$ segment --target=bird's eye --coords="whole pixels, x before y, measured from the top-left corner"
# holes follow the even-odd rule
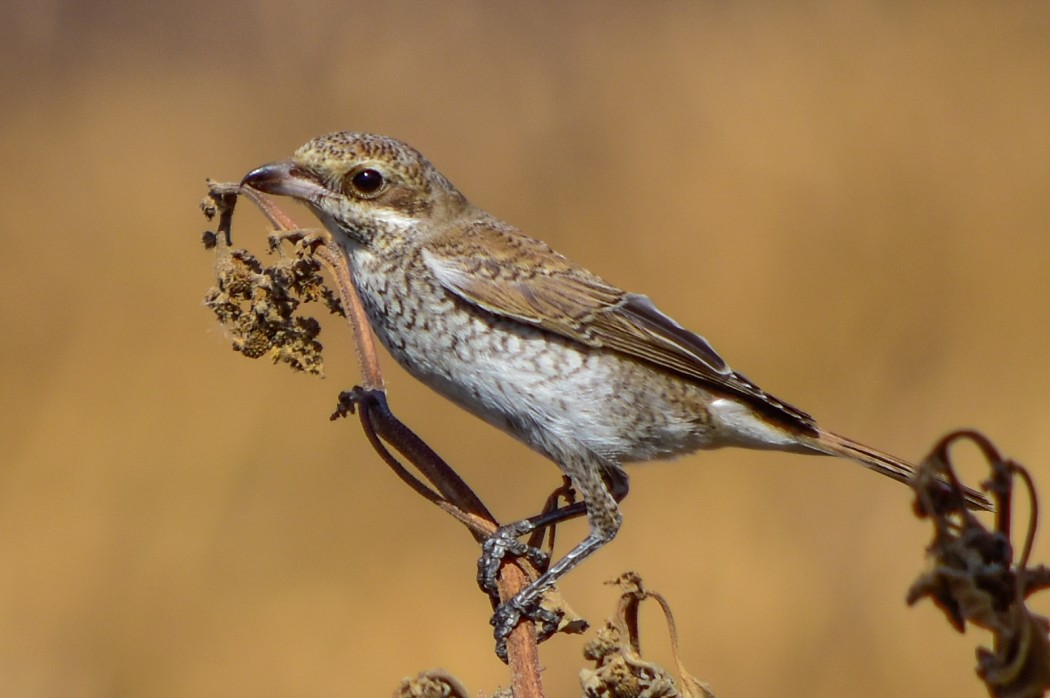
[[[367,168],[358,171],[350,177],[350,183],[355,193],[362,196],[368,197],[377,195],[383,187],[385,183],[383,175],[376,169]]]

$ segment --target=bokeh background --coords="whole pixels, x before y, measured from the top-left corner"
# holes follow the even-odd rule
[[[461,528],[407,490],[372,453],[353,422],[328,422],[337,392],[358,380],[349,340],[340,323],[328,323],[325,381],[238,356],[202,303],[213,261],[199,243],[205,177],[229,181],[331,129],[373,130],[401,137],[420,148],[474,201],[628,288],[646,292],[684,325],[703,331],[740,371],[844,433],[916,460],[948,429],[975,425],[1033,470],[1050,497],[1047,345],[1050,340],[1050,4],[1036,2],[548,3],[130,3],[104,1],[9,4],[0,27],[3,358],[0,384],[0,694],[6,696],[386,696],[403,675],[442,665],[480,691],[506,682],[505,668],[492,656],[487,603],[473,583],[476,548]],[[717,452],[635,468],[621,537],[568,578],[562,590],[596,624],[611,612],[616,594],[601,581],[633,568],[674,605],[686,664],[724,696],[981,696],[972,651],[986,634],[956,635],[931,605],[905,608],[904,591],[922,568],[929,526],[912,518],[907,490],[841,462],[767,453]],[[386,361],[395,411],[448,458],[505,521],[533,513],[560,478],[552,465],[426,391]],[[578,695],[579,639],[557,638],[542,648],[550,696]],[[258,249],[266,230],[262,217],[242,206],[235,239]],[[657,659],[668,657],[660,618],[652,612],[644,629]],[[982,474],[972,453],[962,452],[971,479]],[[561,529],[563,542],[584,534],[578,524]],[[1045,535],[1035,557],[1050,558]]]

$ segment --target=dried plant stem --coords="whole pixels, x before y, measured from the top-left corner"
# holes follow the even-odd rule
[[[500,525],[476,495],[454,471],[424,442],[393,415],[386,404],[384,383],[376,349],[376,342],[342,250],[327,232],[322,230],[304,230],[271,201],[256,190],[234,184],[209,183],[212,197],[221,213],[219,232],[229,244],[229,227],[236,194],[247,196],[263,213],[282,238],[313,242],[311,253],[329,273],[335,283],[353,337],[362,376],[362,387],[342,395],[338,415],[358,409],[362,426],[372,446],[389,466],[418,493],[462,522],[479,542],[488,538]],[[541,681],[537,635],[533,622],[521,622],[507,639],[507,652],[513,690],[515,698],[541,698],[544,694]],[[523,560],[508,560],[500,569],[498,584],[501,600],[505,602],[515,596],[530,583],[530,573],[535,574]],[[434,485],[436,493],[412,475],[385,446],[388,442]]]

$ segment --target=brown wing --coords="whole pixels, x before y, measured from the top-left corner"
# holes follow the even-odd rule
[[[815,425],[811,416],[765,393],[745,377],[733,371],[703,337],[689,331],[658,310],[646,296],[624,292],[552,250],[548,245],[487,221],[452,241],[435,240],[422,253],[424,262],[443,286],[460,298],[490,312],[542,328],[591,347],[615,350],[739,396],[790,423],[810,429]]]

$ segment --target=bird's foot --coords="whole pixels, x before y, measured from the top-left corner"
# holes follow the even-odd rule
[[[539,602],[547,585],[533,584],[497,608],[490,621],[494,628],[495,648],[496,653],[502,661],[507,662],[507,643],[509,635],[522,620],[535,622],[537,629],[537,642],[543,642],[557,631],[561,622],[561,616],[555,612],[542,607]]]
[[[503,526],[496,530],[482,545],[482,554],[478,561],[477,581],[481,589],[489,595],[495,603],[499,603],[498,582],[499,567],[507,556],[523,557],[541,572],[546,570],[550,562],[550,556],[540,549],[521,542],[518,538],[535,530],[535,524],[526,520]],[[513,599],[504,605],[513,603]]]

